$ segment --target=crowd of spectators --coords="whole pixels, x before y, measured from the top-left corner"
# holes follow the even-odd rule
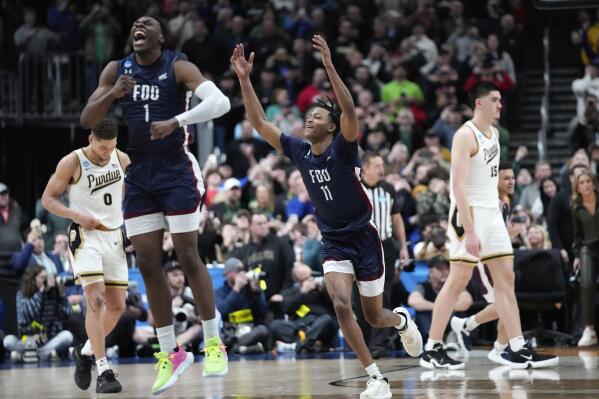
[[[214,122],[215,142],[222,148],[219,156],[210,156],[202,168],[208,186],[198,246],[206,264],[224,264],[224,285],[214,287],[227,347],[241,354],[269,350],[311,352],[335,348],[338,326],[321,280],[320,235],[308,195],[298,171],[259,137],[245,117],[236,80],[227,63],[235,43],[243,43],[255,56],[253,80],[268,119],[281,126],[285,134],[302,136],[303,116],[314,99],[335,96],[311,44],[312,34],[324,34],[331,48],[334,64],[354,97],[360,125],[360,146],[364,151],[379,154],[385,161],[385,180],[393,187],[406,230],[411,257],[426,263],[432,259],[430,278],[408,295],[393,300],[425,310],[430,307],[447,274],[446,255],[450,152],[453,133],[474,113],[465,93],[479,80],[493,81],[500,89],[505,107],[499,125],[502,160],[508,160],[509,128],[516,128],[515,94],[524,61],[523,30],[527,17],[523,1],[482,1],[382,0],[371,2],[316,0],[282,1],[135,1],[104,0],[98,3],[58,0],[48,9],[22,8],[23,23],[14,33],[14,41],[21,54],[40,54],[49,50],[84,50],[90,66],[89,75],[92,89],[102,65],[131,51],[127,36],[132,20],[144,14],[162,20],[168,28],[169,46],[184,53],[231,98],[232,111]],[[570,203],[578,168],[595,172],[599,161],[597,91],[599,76],[594,58],[589,58],[585,77],[573,85],[579,101],[571,141],[573,156],[563,165],[559,175],[553,175],[550,163],[539,161],[531,172],[520,165],[528,153],[520,146],[513,161],[517,191],[509,201],[513,210],[510,220],[514,249],[559,249],[568,269],[578,255],[572,246],[574,227]],[[68,224],[38,209],[33,222],[23,213],[5,185],[0,182],[0,252],[13,254],[10,266],[16,274],[33,280],[19,290],[18,306],[25,306],[25,297],[56,291],[56,305],[69,303],[53,320],[77,332],[86,306],[79,290],[54,277],[70,272],[64,227]],[[168,233],[163,244],[164,268],[172,294],[180,340],[197,351],[202,332]],[[129,293],[123,331],[130,339],[117,342],[120,353],[151,353],[154,343],[151,309],[145,308],[134,286]],[[474,298],[465,291],[458,310],[467,311]],[[29,320],[19,320],[19,334],[28,336]],[[41,343],[51,351],[63,347],[50,345],[56,337],[48,336]],[[134,247],[127,248],[130,268],[136,268]],[[69,340],[81,341],[82,335],[74,332]],[[387,284],[401,285],[397,274]],[[593,29],[590,17],[584,34]],[[420,331],[427,330],[423,317]]]

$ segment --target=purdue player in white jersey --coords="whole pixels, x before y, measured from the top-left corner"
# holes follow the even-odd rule
[[[96,393],[119,393],[122,389],[106,359],[105,348],[105,336],[113,329],[125,308],[125,299],[128,282],[128,273],[124,247],[122,205],[124,171],[130,162],[128,155],[116,149],[117,127],[113,121],[105,119],[92,129],[87,146],[74,151],[61,159],[42,196],[42,205],[50,212],[73,221],[69,228],[70,247],[73,258],[74,273],[83,287],[87,305],[85,324],[89,339],[86,343],[75,348],[74,357],[76,364],[75,381],[80,389],[86,390],[91,384],[92,352],[95,356],[98,373]],[[69,198],[69,207],[63,206],[58,197],[67,190]]]
[[[474,268],[479,261],[486,263],[491,273],[495,290],[495,302],[499,316],[509,339],[508,349],[501,355],[506,364],[513,368],[544,367],[557,365],[558,357],[538,354],[527,347],[521,329],[519,312],[514,289],[513,253],[510,239],[498,205],[498,187],[499,149],[498,130],[491,125],[498,120],[502,106],[500,92],[493,83],[484,81],[475,85],[469,94],[474,111],[474,117],[454,134],[451,155],[451,172],[450,176],[451,202],[448,233],[450,240],[450,273],[434,304],[429,338],[420,362],[421,366],[428,368],[461,369],[465,365],[450,358],[442,347],[443,335],[457,299],[469,282]]]

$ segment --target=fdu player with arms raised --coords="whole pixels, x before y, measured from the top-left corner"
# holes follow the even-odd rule
[[[155,321],[160,350],[156,355],[158,373],[151,392],[156,395],[171,387],[194,360],[193,355],[177,346],[172,321],[170,292],[161,269],[161,250],[164,230],[168,225],[179,260],[189,282],[203,323],[206,357],[204,363],[204,376],[226,375],[228,368],[226,353],[219,337],[212,284],[206,267],[199,258],[197,246],[200,207],[205,193],[205,185],[197,162],[186,146],[186,125],[203,122],[221,116],[230,110],[230,102],[214,83],[205,79],[196,66],[186,60],[185,55],[164,49],[166,29],[154,17],[144,16],[134,22],[130,32],[134,52],[122,60],[110,62],[101,74],[98,87],[91,96],[81,115],[81,124],[87,129],[94,127],[105,115],[115,100],[120,100],[129,129],[129,154],[132,162],[126,171],[125,183],[124,216],[127,233],[133,244],[147,290],[148,300]],[[192,92],[201,100],[200,104],[187,111]]]
[[[371,221],[371,205],[359,180],[361,161],[358,152],[358,120],[351,95],[334,68],[328,44],[317,34],[313,39],[313,46],[320,51],[324,65],[339,104],[318,101],[306,115],[304,135],[309,143],[282,133],[278,127],[266,120],[264,111],[250,81],[249,76],[253,65],[254,53],[246,61],[243,45],[237,45],[230,60],[240,81],[244,104],[253,127],[264,137],[269,144],[289,157],[300,172],[314,207],[318,226],[323,236],[323,248],[325,283],[341,328],[347,341],[370,376],[366,390],[361,393],[360,399],[387,399],[392,396],[387,379],[383,377],[367,348],[361,330],[353,316],[351,298],[353,280],[356,279],[366,320],[374,327],[397,327],[406,351],[412,356],[419,356],[422,350],[422,338],[406,309],[399,307],[392,311],[383,308],[382,296],[384,285],[384,263],[379,235],[375,225]]]

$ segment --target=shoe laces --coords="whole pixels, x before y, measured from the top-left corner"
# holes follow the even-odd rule
[[[170,362],[171,362],[175,355],[174,354],[168,354],[164,352],[157,352],[159,353],[154,353],[154,357],[159,361],[154,365],[154,369],[159,370],[157,369],[161,369],[164,367]]]
[[[377,385],[382,382],[387,382],[385,378],[381,378],[371,377],[367,382],[367,388],[369,388],[374,385]]]
[[[221,343],[220,345],[213,345],[207,346],[201,351],[204,352],[204,353],[206,357],[211,357],[213,356],[222,357],[223,351],[227,350],[225,345]]]

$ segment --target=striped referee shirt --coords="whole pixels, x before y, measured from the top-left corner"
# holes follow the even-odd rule
[[[396,192],[392,185],[384,181],[380,181],[374,186],[369,186],[362,179],[362,184],[372,206],[372,214],[371,219],[379,230],[380,238],[382,240],[393,238],[392,215],[400,213],[399,209],[399,205],[395,198]]]

